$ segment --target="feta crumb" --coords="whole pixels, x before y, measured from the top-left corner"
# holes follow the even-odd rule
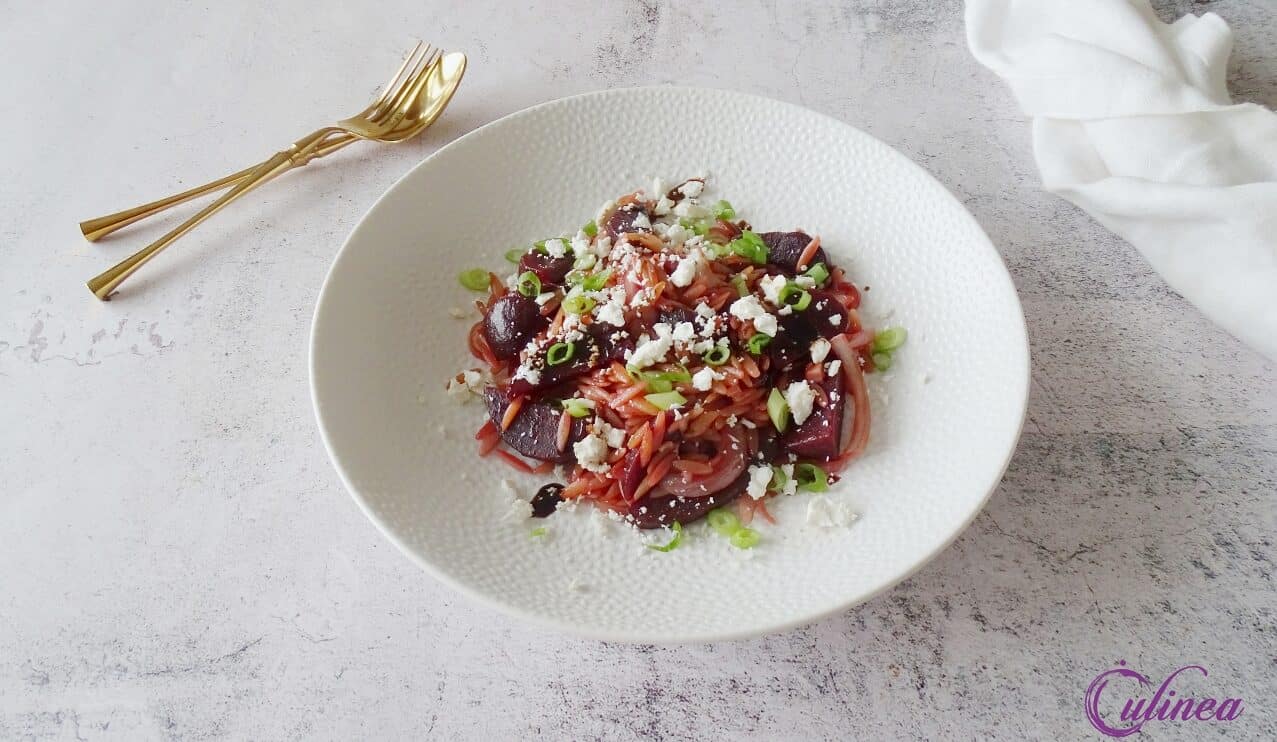
[[[810,415],[812,411],[815,398],[815,393],[807,381],[803,380],[789,385],[784,395],[796,425],[802,425]]]
[[[747,486],[746,493],[755,500],[760,499],[766,494],[767,487],[773,475],[771,465],[752,465],[749,469],[750,480]]]
[[[816,363],[820,363],[824,361],[831,349],[831,343],[827,340],[823,338],[818,338],[811,343],[810,352],[811,360]]]
[[[711,388],[714,381],[723,378],[722,374],[715,373],[711,368],[707,366],[696,372],[692,377],[692,382],[693,388],[699,391],[707,391]]]
[[[670,275],[671,283],[680,288],[690,285],[695,279],[699,262],[696,253],[694,252],[680,259],[675,269]]]
[[[467,313],[464,309],[457,307],[451,307],[448,311],[449,316],[455,319],[463,319],[467,317]]]
[[[774,337],[777,331],[777,322],[775,316],[768,313],[755,296],[749,295],[736,300],[729,309],[731,315],[741,320],[752,321],[756,330],[761,333]]]
[[[567,251],[567,244],[561,239],[556,238],[544,241],[544,248],[549,255],[554,258],[561,258],[565,256]]]
[[[841,366],[841,360],[837,359],[829,362],[826,366],[826,373],[830,376],[835,376],[839,373]]]
[[[788,305],[784,305],[777,310],[777,314],[781,316],[787,316],[793,314],[793,307]]]
[[[782,491],[783,495],[792,495],[796,493],[797,481],[794,476],[794,465],[790,463],[788,464],[782,464],[780,467],[782,471],[786,475],[785,484]]]
[[[737,415],[733,414],[726,419],[726,423],[729,428],[736,425],[738,421]]]
[[[530,384],[534,386],[539,385],[541,373],[539,369],[534,368],[524,365],[520,365],[512,378],[525,380]]]
[[[752,421],[747,419],[741,419],[740,423],[747,428],[754,429],[758,426]]]
[[[674,207],[673,212],[677,216],[695,219],[702,218],[710,216],[712,212],[708,209],[686,199],[681,201]]]
[[[533,510],[530,502],[519,498],[515,498],[510,501],[508,509],[501,519],[503,521],[522,521],[532,518]]]
[[[610,254],[612,250],[612,243],[611,238],[605,235],[600,235],[596,240],[594,247],[594,252],[597,257],[602,258],[607,258]]]
[[[859,515],[842,503],[830,501],[825,495],[813,495],[808,502],[806,521],[807,525],[824,528],[835,527],[848,527],[858,519]]]
[[[696,336],[696,331],[692,323],[684,321],[677,324],[674,329],[672,335],[673,339],[677,342],[684,343],[694,340]]]
[[[589,248],[589,237],[583,232],[578,232],[571,241],[571,249],[573,253],[579,256],[588,254]]]
[[[619,449],[624,446],[626,435],[626,431],[612,426],[604,420],[598,418],[594,425],[595,432],[599,434],[605,441],[608,447],[614,449]]]
[[[581,440],[573,444],[573,450],[579,464],[587,470],[599,473],[607,472],[606,458],[608,451],[607,442],[595,433],[589,433]]]
[[[608,301],[597,305],[594,312],[594,316],[599,322],[603,322],[616,327],[621,327],[625,326],[624,307],[624,289],[618,292],[614,291],[609,296]]]
[[[665,234],[665,239],[672,245],[676,247],[685,243],[694,233],[690,230],[676,223],[668,227]]]
[[[758,285],[762,291],[766,300],[777,307],[782,306],[780,294],[788,283],[788,279],[783,275],[776,275],[772,276],[766,276],[759,280]]]
[[[652,225],[645,211],[638,211],[632,223],[633,228],[637,230],[640,229],[650,229]]]
[[[678,191],[688,198],[697,198],[702,192],[705,184],[699,180],[688,180],[679,187]]]
[[[701,301],[695,308],[695,312],[697,316],[706,321],[714,319],[717,315],[717,314],[713,307],[706,303]]]
[[[557,295],[552,291],[548,292],[542,292],[535,297],[535,300],[538,305],[543,306],[553,299]]]
[[[794,278],[795,284],[804,289],[811,289],[816,287],[816,280],[810,276],[804,275],[800,275]]]
[[[668,323],[657,323],[653,328],[659,336],[653,340],[645,335],[640,337],[638,346],[626,356],[631,366],[641,369],[659,362],[665,359],[673,343],[672,331]]]
[[[670,213],[674,206],[674,202],[670,200],[667,196],[661,195],[654,206],[653,211],[656,216],[665,216]]]
[[[830,315],[828,322],[832,325],[835,326],[840,326],[842,323],[842,317],[840,314]]]

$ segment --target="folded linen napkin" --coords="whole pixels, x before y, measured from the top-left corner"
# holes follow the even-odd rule
[[[1161,22],[1145,0],[967,0],[966,13],[967,39],[974,57],[1005,80],[1032,121],[1034,153],[1046,189],[1068,199],[1136,247],[1165,280],[1209,318],[1271,358],[1277,359],[1277,114],[1257,104],[1232,104],[1224,81],[1233,39],[1228,25],[1215,14],[1187,15],[1169,25]]]

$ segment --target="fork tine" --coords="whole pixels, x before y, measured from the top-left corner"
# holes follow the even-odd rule
[[[429,80],[442,55],[442,50],[436,49],[426,56],[421,66],[387,106],[385,111],[373,120],[382,124],[387,124],[386,117],[390,117],[389,126],[393,128],[406,114],[408,109],[419,96]]]
[[[433,56],[436,50],[428,45],[423,45],[422,49],[405,63],[404,74],[399,75],[393,90],[389,90],[365,115],[371,120],[378,120],[394,110],[404,91],[416,78],[425,62]]]
[[[430,49],[430,45],[419,40],[405,57],[400,67],[388,82],[383,87],[373,106],[379,106],[389,99],[399,88],[403,83],[401,79],[406,71],[414,64],[419,53]]]

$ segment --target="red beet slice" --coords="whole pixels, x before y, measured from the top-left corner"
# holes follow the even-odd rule
[[[484,333],[490,347],[497,358],[503,360],[516,356],[538,332],[548,325],[549,320],[541,315],[539,306],[532,300],[517,294],[508,294],[496,300],[484,317]]]
[[[647,212],[644,205],[637,203],[631,203],[616,209],[606,220],[603,225],[603,231],[614,240],[622,234],[627,233],[652,232],[650,226],[644,227],[637,227],[633,224],[640,214],[650,220],[650,216]]]
[[[823,405],[818,398],[811,414],[802,424],[791,429],[782,436],[781,443],[788,451],[802,458],[817,459],[827,461],[838,456],[843,417],[845,410],[845,386],[842,373],[829,377],[828,375],[820,385],[825,392],[827,400]]]
[[[639,451],[631,450],[625,455],[619,486],[622,495],[627,501],[631,499],[646,473],[646,468],[640,462]]]
[[[803,252],[812,240],[812,236],[800,231],[793,232],[770,232],[759,235],[768,248],[768,262],[784,269],[792,274],[797,272],[797,263]],[[809,262],[807,267],[819,263],[824,263],[827,268],[831,268],[826,254],[823,248],[817,248],[815,255]]]
[[[552,387],[585,374],[614,360],[623,359],[625,350],[633,347],[632,341],[626,338],[614,342],[611,337],[616,332],[616,328],[592,325],[583,332],[583,338],[576,341],[576,348],[572,356],[567,362],[552,366],[545,363],[549,346],[543,347],[524,362],[539,372],[535,383],[524,377],[513,378],[508,386],[513,395],[525,395]]]
[[[585,419],[573,419],[567,446],[561,453],[557,448],[558,430],[561,412],[548,402],[525,401],[509,428],[501,432],[502,440],[516,451],[530,458],[562,464],[575,463],[575,456],[572,444],[583,439],[586,434]],[[484,392],[490,418],[499,429],[512,397],[490,385]]]
[[[818,334],[827,339],[831,339],[837,335],[845,332],[849,319],[848,313],[842,303],[838,301],[837,295],[830,291],[817,289],[812,291],[812,302],[805,311],[795,314],[807,320]]]
[[[530,271],[536,274],[542,285],[543,290],[553,286],[563,285],[566,275],[572,270],[575,260],[571,257],[554,258],[547,254],[534,251],[526,253],[521,257],[518,266],[519,273]]]
[[[741,495],[749,484],[749,475],[747,471],[730,484],[712,496],[689,498],[680,498],[671,496],[647,497],[638,501],[630,506],[628,515],[640,529],[651,529],[669,526],[676,521],[685,525],[704,517],[710,510],[727,505]]]

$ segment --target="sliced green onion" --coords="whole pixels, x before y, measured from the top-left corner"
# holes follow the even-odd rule
[[[569,295],[563,302],[562,306],[567,313],[579,315],[585,314],[591,311],[596,304],[595,300],[589,297],[579,294]]]
[[[750,528],[742,527],[733,532],[730,537],[730,541],[733,546],[740,549],[749,549],[754,547],[760,542],[761,538],[760,534],[756,531]]]
[[[574,265],[574,270],[588,270],[593,267],[597,261],[597,257],[592,253],[587,252],[577,256]]]
[[[581,231],[589,237],[595,237],[599,231],[595,221],[591,220],[582,227]]]
[[[729,537],[741,528],[741,524],[736,514],[724,508],[716,508],[708,512],[707,517],[707,521],[710,527],[722,536]]]
[[[547,529],[544,527],[539,527],[532,530],[529,535],[534,538],[544,537],[547,533]]]
[[[756,333],[747,340],[746,345],[748,352],[754,355],[760,355],[765,347],[770,344],[772,338],[762,333]]]
[[[871,348],[874,353],[887,352],[895,350],[903,344],[907,337],[907,331],[902,327],[892,327],[880,331],[876,333],[873,339]]]
[[[659,393],[667,393],[672,391],[674,382],[691,382],[691,376],[687,369],[680,366],[677,370],[664,372],[647,372],[636,370],[630,372],[631,377],[635,380],[644,383],[650,392]]]
[[[876,370],[883,371],[889,370],[892,364],[892,356],[891,352],[876,352],[871,355]]]
[[[672,539],[666,544],[662,545],[652,544],[648,544],[648,548],[661,552],[669,552],[678,547],[681,542],[683,528],[679,522],[675,521],[672,527],[674,535]]]
[[[704,236],[712,225],[712,222],[708,220],[695,220],[685,217],[679,220],[679,223],[683,228],[692,230],[695,235]]]
[[[780,303],[784,305],[788,305],[799,311],[803,311],[810,305],[812,298],[810,293],[798,286],[794,282],[789,282],[780,291],[778,297]]]
[[[604,288],[612,273],[611,269],[607,269],[600,272],[588,275],[582,280],[581,285],[582,289],[589,291],[598,291]]]
[[[719,366],[725,364],[730,358],[730,348],[724,344],[717,345],[702,356],[703,361],[708,365],[713,366]]]
[[[789,415],[789,410],[788,405],[782,393],[777,388],[773,388],[768,398],[767,405],[767,410],[770,418],[777,431],[783,433],[787,427]]]
[[[716,218],[724,220],[730,220],[735,218],[736,214],[731,204],[725,200],[719,200],[713,208],[713,211]]]
[[[677,391],[663,392],[648,394],[644,397],[647,401],[659,409],[663,411],[673,407],[685,404],[687,402],[686,398]]]
[[[798,484],[798,489],[813,492],[820,492],[828,490],[828,474],[818,466],[808,463],[800,463],[795,465],[794,476]]]
[[[504,256],[507,261],[514,264],[518,264],[526,251],[522,248],[513,248],[505,252]]]
[[[768,249],[762,239],[754,232],[745,229],[740,237],[730,242],[729,246],[733,252],[749,259],[753,262],[760,265],[766,263],[768,258]]]
[[[519,276],[517,282],[517,289],[520,294],[529,298],[534,298],[540,294],[542,286],[539,278],[536,273],[530,271],[526,271]]]
[[[672,382],[658,378],[644,377],[641,379],[645,384],[649,392],[658,393],[667,393],[672,391],[673,387]]]
[[[732,277],[731,282],[732,286],[737,290],[738,295],[742,298],[749,295],[749,290],[744,279],[740,274],[737,274]]]
[[[561,403],[564,410],[568,412],[571,417],[576,418],[582,418],[587,416],[590,412],[591,408],[585,400],[577,398],[563,399]]]
[[[568,342],[566,343],[560,342],[552,345],[548,348],[546,358],[547,365],[552,366],[560,365],[569,361],[575,354],[576,348],[575,343]]]
[[[816,263],[807,270],[804,274],[815,281],[817,285],[823,284],[830,276],[828,269],[823,263]]]
[[[459,275],[459,281],[462,286],[472,291],[480,292],[485,291],[489,288],[489,274],[487,270],[477,268],[462,271]]]
[[[777,492],[783,492],[789,480],[789,476],[785,472],[779,465],[772,465],[772,476],[767,489]]]

